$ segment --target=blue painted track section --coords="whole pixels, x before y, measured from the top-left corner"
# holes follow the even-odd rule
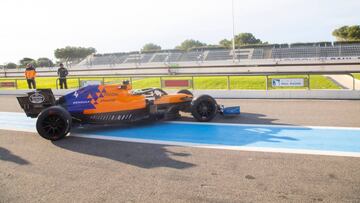
[[[79,133],[89,133],[95,135],[115,137],[156,140],[161,141],[180,142],[232,146],[263,147],[274,148],[298,149],[332,151],[355,152],[360,152],[360,129],[338,128],[320,128],[298,127],[281,126],[245,125],[208,124],[172,122],[156,123],[149,125],[134,126],[121,128],[122,127],[108,129],[86,130],[78,130]]]
[[[167,142],[183,142],[191,144],[205,144],[229,146],[260,147],[273,148],[311,150],[331,151],[354,152],[360,152],[360,128],[343,128],[321,127],[284,126],[276,125],[243,125],[235,124],[231,125],[223,124],[194,123],[186,122],[156,122],[151,124],[143,125],[120,126],[114,127],[89,127],[74,129],[73,132],[83,134],[100,136],[101,137],[114,137],[136,139],[164,141]],[[27,118],[23,113],[18,113],[0,112],[0,129],[27,131],[35,132],[35,127],[36,119]]]

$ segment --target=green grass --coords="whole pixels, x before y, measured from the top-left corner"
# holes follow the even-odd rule
[[[353,75],[356,79],[360,80],[360,73],[353,73]]]
[[[315,76],[310,76],[310,88],[313,89],[342,89],[338,85],[333,82],[325,77],[320,75],[313,75]]]
[[[227,76],[199,76],[194,78],[193,84],[195,89],[245,89],[262,90],[266,89],[266,76],[229,76],[229,85]],[[335,83],[323,76],[319,75],[312,75],[310,78],[310,89],[341,89]],[[160,77],[135,78],[135,76],[132,80],[133,89],[139,89],[152,87],[156,87],[160,88],[161,86]],[[36,78],[37,88],[51,88],[56,89],[56,77],[40,77]],[[80,79],[76,78],[68,78],[68,88],[78,88],[80,81],[91,80],[103,80],[101,77],[81,77]],[[130,80],[130,78],[118,77],[106,77],[104,79],[105,84],[120,84],[124,80]],[[303,75],[288,75],[284,76],[269,76],[268,80],[270,84],[272,78],[305,78],[305,83],[307,80],[307,76]],[[19,89],[27,89],[26,79],[20,78],[17,81],[17,85]],[[307,89],[304,87],[293,87],[271,88],[269,84],[269,89]],[[162,77],[163,80],[168,79],[191,79],[191,77]],[[0,81],[13,81],[17,78],[1,78]],[[356,76],[360,77],[360,73]]]
[[[161,87],[160,78],[156,77],[158,78],[134,78],[132,79],[132,83],[133,89],[142,89],[152,87],[160,88]]]

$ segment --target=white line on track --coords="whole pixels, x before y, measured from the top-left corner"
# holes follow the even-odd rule
[[[209,123],[197,122],[177,121],[166,121],[166,123],[184,124],[199,125],[206,125],[225,126],[236,126],[253,127],[257,127],[276,128],[294,128],[313,129],[330,129],[349,130],[359,130],[360,132],[360,128],[358,127],[342,127],[322,126],[307,126],[287,125],[278,125],[274,124],[270,125],[258,124],[248,124],[228,123],[223,123],[213,122]]]

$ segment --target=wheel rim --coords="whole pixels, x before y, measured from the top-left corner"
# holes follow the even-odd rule
[[[197,111],[201,118],[205,119],[211,117],[214,111],[214,107],[211,101],[202,101],[202,103],[201,101],[197,107]]]
[[[66,128],[66,123],[64,119],[57,115],[50,115],[44,119],[42,123],[42,128],[44,131],[46,135],[46,136],[55,138],[60,136],[65,132]]]

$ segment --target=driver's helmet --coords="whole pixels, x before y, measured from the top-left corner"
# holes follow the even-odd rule
[[[132,85],[131,87],[129,80],[124,80],[121,86],[121,89],[131,90],[132,89]]]

